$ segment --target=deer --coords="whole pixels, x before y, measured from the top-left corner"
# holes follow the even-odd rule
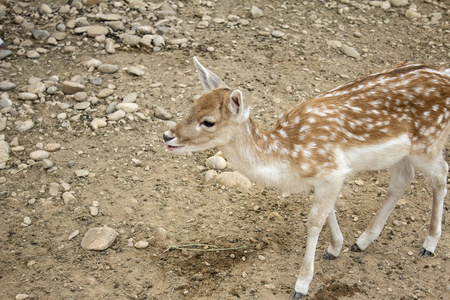
[[[338,257],[343,246],[343,237],[338,224],[334,206],[346,178],[358,172],[389,169],[391,174],[391,182],[381,206],[366,229],[352,246],[351,251],[362,252],[378,238],[389,216],[414,177],[416,169],[430,179],[432,190],[432,209],[428,232],[419,255],[425,258],[434,256],[436,247],[440,238],[444,199],[446,194],[448,166],[442,155],[444,145],[450,132],[450,71],[421,64],[401,63],[380,72],[358,78],[291,107],[279,116],[274,129],[265,131],[260,129],[250,116],[250,109],[240,89],[231,89],[215,74],[206,68],[194,57],[194,64],[204,89],[206,93],[196,99],[186,117],[162,135],[170,153],[178,154],[215,148],[223,153],[231,167],[246,176],[255,183],[277,188],[283,192],[296,193],[313,190],[314,196],[307,220],[307,239],[303,261],[290,300],[306,298],[314,273],[314,260],[319,235],[326,222],[330,232],[330,242],[323,259],[332,260]]]

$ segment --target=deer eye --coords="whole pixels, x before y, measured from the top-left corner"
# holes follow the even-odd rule
[[[202,122],[201,125],[203,125],[209,128],[213,127],[215,124],[214,122],[208,121],[206,120]]]

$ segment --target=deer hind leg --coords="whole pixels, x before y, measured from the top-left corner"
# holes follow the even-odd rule
[[[314,262],[316,247],[319,235],[326,219],[335,217],[333,210],[334,208],[334,203],[342,186],[343,180],[339,180],[333,179],[333,182],[322,182],[314,187],[315,193],[314,200],[308,217],[307,228],[307,241],[306,250],[298,278],[295,285],[295,289],[290,298],[291,300],[296,299],[301,299],[305,297],[307,293],[314,274]]]
[[[447,184],[448,165],[440,154],[439,156],[429,161],[417,159],[421,163],[417,165],[417,169],[423,172],[430,178],[433,194],[433,199],[430,224],[427,236],[423,245],[423,249],[420,254],[421,256],[426,257],[434,256],[434,252],[441,235],[441,226],[444,200],[447,190],[446,186]]]
[[[330,231],[330,235],[331,239],[330,244],[328,247],[327,252],[321,257],[327,260],[333,260],[337,258],[338,257],[343,244],[343,236],[339,228],[336,217],[334,208],[330,213],[327,218],[327,223]]]
[[[363,251],[374,241],[378,238],[388,218],[398,201],[405,191],[411,182],[414,176],[414,169],[407,157],[405,157],[390,167],[391,175],[391,183],[384,201],[381,207],[373,219],[364,233],[359,238],[352,248],[352,250],[358,252]]]

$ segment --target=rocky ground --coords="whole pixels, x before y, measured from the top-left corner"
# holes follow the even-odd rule
[[[412,61],[450,68],[450,3],[446,1],[419,0],[363,1],[217,1],[194,0],[153,3],[142,0],[32,1],[0,0],[0,59],[0,292],[3,299],[287,299],[294,285],[306,244],[306,219],[312,196],[282,194],[235,177],[213,150],[175,157],[166,150],[161,135],[186,113],[193,99],[203,92],[191,60],[195,54],[205,66],[218,74],[232,87],[240,87],[252,108],[252,115],[262,128],[272,128],[278,114],[292,105],[352,79],[403,61]],[[389,173],[381,171],[357,175],[346,183],[335,209],[346,241],[340,258],[330,262],[316,258],[316,273],[310,289],[310,299],[448,299],[450,291],[450,230],[447,201],[444,207],[443,234],[434,258],[424,259],[418,256],[430,219],[430,186],[420,173],[395,209],[379,239],[363,253],[353,253],[348,249],[368,224],[381,202],[389,184]],[[325,252],[329,235],[325,228],[319,240],[318,254]]]

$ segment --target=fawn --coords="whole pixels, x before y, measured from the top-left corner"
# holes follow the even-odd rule
[[[428,176],[431,182],[433,197],[430,226],[420,255],[424,257],[433,256],[441,234],[441,224],[447,180],[448,164],[443,160],[442,151],[450,131],[450,69],[445,71],[423,65],[402,63],[384,71],[354,80],[292,107],[279,116],[274,130],[264,131],[259,129],[249,115],[249,109],[240,90],[232,90],[215,74],[201,65],[194,56],[194,63],[206,93],[195,101],[186,118],[162,136],[172,153],[203,150],[215,147],[223,152],[231,166],[255,182],[284,191],[296,193],[314,188],[314,200],[308,216],[306,250],[300,272],[290,299],[300,299],[306,296],[313,277],[315,252],[319,234],[326,220],[330,230],[331,241],[323,258],[329,260],[337,258],[343,245],[343,237],[335,217],[334,204],[346,177],[356,172],[389,168],[391,172],[391,183],[384,202],[366,230],[352,247],[352,251],[363,251],[379,236],[392,210],[414,177],[414,168]]]

